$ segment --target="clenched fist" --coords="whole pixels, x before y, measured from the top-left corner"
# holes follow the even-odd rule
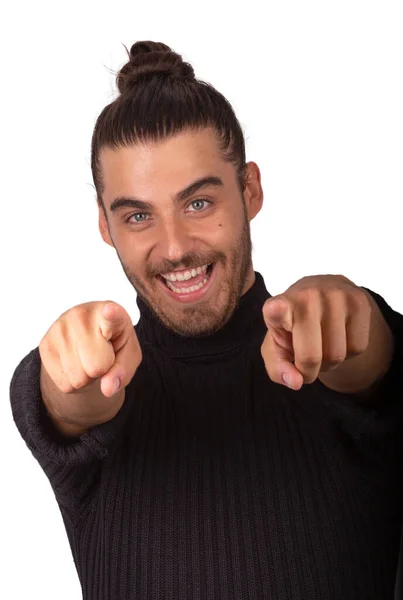
[[[142,360],[142,354],[139,342],[130,317],[124,308],[115,302],[107,301],[96,301],[78,305],[65,312],[54,322],[40,342],[39,349],[42,363],[53,383],[64,394],[73,394],[84,390],[98,379],[100,383],[100,388],[104,396],[109,397],[113,396],[130,382]]]

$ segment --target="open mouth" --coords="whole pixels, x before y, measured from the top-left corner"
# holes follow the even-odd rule
[[[203,295],[209,286],[211,276],[214,271],[215,263],[210,263],[207,267],[206,271],[202,270],[186,280],[178,281],[180,280],[172,281],[168,280],[160,275],[157,275],[157,280],[161,282],[168,294],[180,300],[194,300]],[[190,272],[195,272],[197,269],[189,269]]]

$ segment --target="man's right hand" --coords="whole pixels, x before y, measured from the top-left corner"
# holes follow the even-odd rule
[[[124,397],[120,393],[131,380],[142,360],[142,353],[138,339],[130,317],[123,307],[113,301],[97,301],[78,305],[65,312],[53,323],[39,344],[39,351],[44,372],[41,377],[41,387],[45,402],[51,415],[68,423],[89,426],[105,420],[105,416],[115,412],[113,398],[117,393],[123,404]]]

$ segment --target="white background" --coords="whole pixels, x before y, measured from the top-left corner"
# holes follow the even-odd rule
[[[272,296],[282,292],[303,275],[339,273],[380,293],[394,309],[403,312],[402,240],[403,160],[403,8],[401,2],[367,0],[247,2],[127,1],[31,2],[5,2],[0,16],[1,84],[1,247],[2,267],[1,424],[0,597],[11,599],[72,600],[82,596],[61,516],[48,481],[20,437],[12,419],[9,404],[9,382],[17,364],[39,341],[55,319],[71,306],[92,300],[114,299],[125,307],[135,323],[139,320],[134,291],[126,279],[114,250],[102,242],[97,225],[97,209],[90,169],[90,140],[96,116],[115,96],[114,74],[127,59],[123,45],[146,39],[165,42],[193,64],[197,76],[218,88],[232,102],[246,134],[247,160],[255,160],[261,168],[265,197],[264,208],[252,224],[254,268],[262,273]]]

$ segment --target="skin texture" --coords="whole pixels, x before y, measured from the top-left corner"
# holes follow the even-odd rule
[[[137,292],[164,325],[181,335],[189,337],[208,335],[220,329],[230,318],[240,297],[253,285],[255,279],[251,256],[250,222],[262,208],[263,196],[259,169],[255,162],[246,163],[245,188],[241,193],[235,167],[220,155],[214,130],[208,128],[198,131],[185,131],[166,140],[116,149],[103,148],[100,158],[104,187],[103,199],[106,213],[99,206],[99,227],[103,240],[115,248],[125,273]],[[374,300],[343,275],[320,275],[303,278],[282,294],[267,300],[262,309],[268,331],[262,347],[262,354],[269,378],[284,386],[283,373],[289,376],[289,387],[298,391],[304,383],[313,383],[318,377],[328,388],[345,393],[363,393],[370,396],[390,367],[394,348],[392,334]],[[212,262],[216,263],[215,277],[205,295],[194,301],[181,302],[167,294],[156,278],[158,274],[205,265]],[[220,177],[223,186],[210,185],[199,190],[180,203],[174,200],[177,194],[196,180],[209,176]],[[126,206],[111,212],[113,200],[122,196],[135,198],[153,205],[145,210]]]
[[[184,131],[166,140],[116,149],[101,149],[100,158],[104,188],[103,197],[106,213],[99,206],[99,227],[103,240],[115,248],[125,273],[136,291],[165,325],[180,335],[194,337],[210,334],[222,327],[230,318],[240,297],[253,285],[255,279],[251,256],[250,222],[260,211],[263,199],[259,167],[251,161],[247,164],[245,174],[245,189],[242,197],[234,164],[224,161],[219,152],[214,130],[208,128],[198,131]],[[205,296],[193,302],[179,302],[166,294],[156,279],[158,274],[200,266],[216,262],[216,277]],[[222,187],[209,186],[199,190],[179,205],[174,201],[175,195],[198,179],[207,176],[220,177],[224,183]],[[146,212],[127,207],[111,212],[110,208],[114,199],[123,196],[130,196],[153,204],[153,210]]]
[[[289,387],[297,391],[305,384],[313,383],[317,378],[327,387],[341,393],[360,394],[364,397],[370,397],[377,393],[382,379],[388,371],[392,362],[394,350],[393,335],[378,306],[370,294],[342,275],[319,275],[304,277],[291,286],[283,293],[267,300],[263,307],[263,314],[268,331],[261,349],[267,372],[272,380],[282,384],[282,374],[288,375]]]

